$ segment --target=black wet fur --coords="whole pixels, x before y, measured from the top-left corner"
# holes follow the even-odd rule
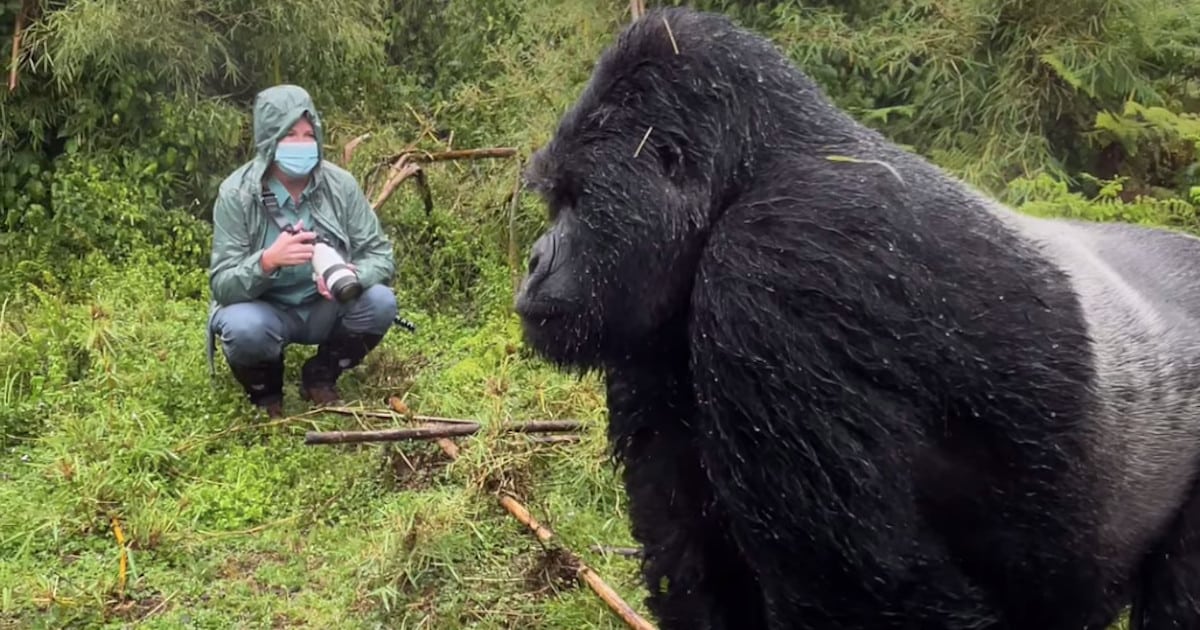
[[[1081,433],[1093,406],[1094,369],[1082,312],[1065,276],[983,208],[973,191],[844,114],[765,40],[733,26],[722,17],[681,9],[651,10],[603,54],[585,91],[527,170],[526,182],[545,197],[554,221],[518,299],[528,344],[564,369],[602,369],[607,379],[611,444],[623,470],[634,535],[645,547],[643,572],[651,593],[647,604],[663,629],[1101,629],[1132,595],[1124,567],[1112,567],[1096,554],[1095,478],[1085,466]],[[1169,598],[1198,585],[1195,574],[1163,577]]]

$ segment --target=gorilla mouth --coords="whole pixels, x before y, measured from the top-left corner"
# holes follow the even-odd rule
[[[515,310],[519,316],[530,324],[545,324],[555,320],[559,320],[579,313],[581,309],[576,304],[560,300],[539,299],[534,301],[518,301]]]

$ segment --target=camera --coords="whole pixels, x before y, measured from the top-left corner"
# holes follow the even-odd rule
[[[328,289],[338,302],[344,303],[354,300],[360,296],[363,290],[355,272],[348,268],[344,260],[335,249],[322,237],[318,237],[314,243],[314,250],[311,262],[315,274],[323,278]]]

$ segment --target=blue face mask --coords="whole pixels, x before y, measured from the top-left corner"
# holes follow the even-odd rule
[[[275,161],[282,171],[292,177],[301,177],[310,173],[317,165],[319,161],[319,153],[317,143],[313,140],[303,142],[286,142],[278,144],[275,153]]]

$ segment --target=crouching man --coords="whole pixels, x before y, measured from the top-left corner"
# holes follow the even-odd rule
[[[389,285],[395,269],[392,246],[356,180],[347,171],[322,158],[323,121],[306,90],[292,85],[279,85],[258,93],[253,112],[254,157],[222,181],[214,208],[214,232],[209,277],[213,302],[208,320],[210,368],[216,339],[220,339],[227,362],[251,403],[265,410],[270,418],[283,415],[284,348],[291,343],[318,345],[316,353],[301,368],[300,397],[322,405],[340,400],[335,384],[343,371],[356,366],[380,343],[397,314],[396,298]],[[356,274],[363,291],[357,298],[340,304],[313,268],[314,237],[319,234],[336,249]]]

